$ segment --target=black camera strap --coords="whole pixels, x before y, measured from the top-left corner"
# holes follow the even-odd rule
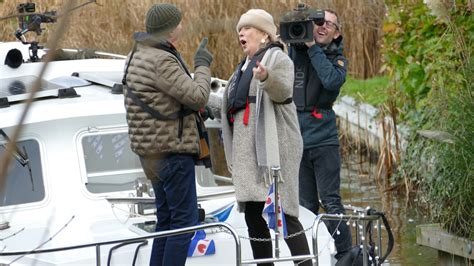
[[[128,71],[131,61],[133,58],[134,54],[136,50],[136,43],[135,43],[132,50],[131,54],[126,66],[122,80],[122,84],[124,85],[128,85],[126,83],[126,77],[128,73]]]
[[[373,209],[366,210],[368,215],[375,215],[380,217],[381,218],[387,232],[388,236],[388,242],[387,247],[385,253],[379,259],[379,263],[382,264],[392,251],[394,244],[394,239],[392,231],[389,223],[388,220],[383,212],[379,212]],[[368,226],[366,227],[368,228],[372,227],[371,226],[372,221],[370,221]],[[372,239],[372,235],[370,235],[370,239],[373,243]]]
[[[308,102],[310,97],[316,92],[317,88],[312,88],[308,92],[308,85],[310,73],[311,63],[309,58],[307,54],[307,48],[305,44],[290,44],[289,55],[295,64],[294,94],[293,95],[294,101],[298,110],[304,110],[308,106],[311,108],[315,105]]]

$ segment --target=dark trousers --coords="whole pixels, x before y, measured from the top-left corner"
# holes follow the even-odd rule
[[[245,219],[248,229],[249,237],[256,238],[269,239],[271,236],[266,222],[263,218],[262,213],[265,202],[245,202]],[[285,239],[285,241],[289,248],[292,256],[301,255],[306,255],[310,254],[309,248],[305,234],[304,233],[291,238]],[[269,258],[273,257],[272,248],[272,241],[254,241],[250,241],[254,259]],[[298,218],[284,214],[286,222],[288,235],[304,230]],[[312,265],[310,259],[300,264],[306,266]],[[265,263],[257,265],[273,265],[273,263]],[[296,264],[299,261],[295,261]]]
[[[195,169],[193,157],[189,155],[172,155],[164,159],[159,160],[155,159],[146,159],[140,158],[144,170],[147,177],[151,179],[156,199],[157,217],[156,232],[181,228],[197,225],[198,221],[198,214],[197,199],[195,177]],[[181,266],[185,265],[188,250],[193,233],[159,238],[154,238],[150,261],[150,265],[165,266]]]
[[[306,150],[304,151],[302,160],[300,165],[299,178],[299,190],[300,204],[317,215],[319,214],[319,198],[321,201],[327,214],[346,214],[341,201],[340,192],[340,174],[341,162],[338,146],[325,146]],[[337,251],[336,260],[344,255],[344,253],[350,249],[352,245],[352,240],[350,230],[345,221],[331,221],[327,224],[330,233],[334,238]],[[339,229],[339,234],[334,232]]]

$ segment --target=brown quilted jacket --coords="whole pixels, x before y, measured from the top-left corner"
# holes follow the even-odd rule
[[[133,93],[137,95],[148,106],[163,115],[168,116],[179,111],[182,104],[196,111],[205,106],[209,98],[211,77],[209,68],[202,66],[195,68],[194,79],[188,76],[184,67],[174,55],[167,51],[137,43],[137,48],[130,63],[126,80]],[[181,138],[178,133],[180,119],[172,120],[158,120],[145,111],[130,98],[126,96],[128,91],[124,90],[125,97],[126,117],[129,128],[129,134],[131,141],[131,147],[134,152],[143,157],[158,156],[162,154],[176,153],[199,154],[199,135],[194,114],[188,115],[183,118],[183,129]]]

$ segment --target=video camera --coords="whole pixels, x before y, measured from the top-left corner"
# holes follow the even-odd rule
[[[57,21],[57,16],[56,11],[52,11],[41,13],[36,13],[36,4],[31,2],[26,3],[21,3],[17,5],[18,18],[19,28],[15,32],[15,37],[24,44],[30,45],[29,50],[31,50],[30,57],[31,62],[38,62],[40,59],[38,55],[38,50],[44,48],[36,41],[28,42],[24,35],[28,32],[34,32],[39,36],[42,32],[41,23],[53,23]],[[8,65],[15,68],[19,66],[23,61],[22,54],[15,51],[10,51],[7,55],[8,59],[10,62]]]
[[[20,15],[18,17],[19,25],[19,29],[16,33],[17,38],[21,37],[24,34],[29,31],[33,31],[40,35],[42,31],[41,27],[41,23],[53,23],[57,21],[56,15],[56,11],[45,12],[41,14],[36,14],[36,7],[35,3],[28,2],[26,3],[21,3],[17,5],[17,10]]]
[[[298,43],[309,42],[313,40],[313,22],[317,25],[322,26],[325,22],[325,14],[324,10],[318,9],[310,9],[303,3],[299,3],[296,8],[292,11],[288,12],[282,16],[280,24],[280,37],[283,42],[288,43]]]

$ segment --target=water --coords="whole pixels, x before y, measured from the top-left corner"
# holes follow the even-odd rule
[[[429,223],[428,217],[424,214],[412,203],[407,202],[400,196],[395,196],[392,191],[384,192],[383,185],[378,184],[373,175],[375,166],[366,161],[361,163],[357,162],[353,157],[349,158],[346,155],[343,161],[343,168],[341,172],[341,187],[342,197],[344,205],[349,205],[361,207],[370,207],[384,212],[389,221],[395,241],[394,247],[387,260],[390,265],[438,265],[437,251],[429,247],[421,246],[416,244],[416,225],[420,224]],[[385,250],[387,237],[384,237],[383,248]]]

